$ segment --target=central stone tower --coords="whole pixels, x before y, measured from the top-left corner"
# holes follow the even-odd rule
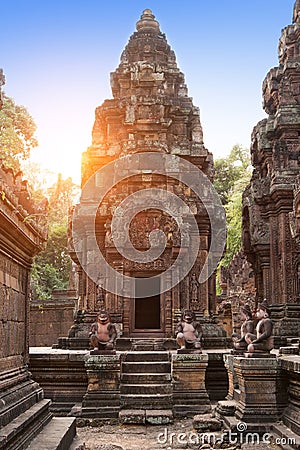
[[[215,274],[200,284],[198,278],[208,254],[211,236],[211,230],[208,214],[195,192],[182,182],[150,171],[124,179],[114,186],[103,199],[97,211],[96,226],[97,244],[106,261],[120,273],[137,279],[156,277],[156,284],[160,282],[159,277],[177,258],[181,243],[176,221],[166,213],[154,208],[146,208],[138,213],[130,223],[129,234],[133,246],[140,251],[146,251],[150,248],[149,235],[154,229],[165,233],[166,249],[155,261],[143,263],[127,260],[118,251],[111,234],[112,217],[116,208],[126,197],[140,190],[159,188],[171,192],[187,204],[196,221],[200,238],[199,249],[195,263],[190,271],[176,286],[158,295],[141,298],[137,295],[130,298],[109,292],[87,276],[70,239],[71,256],[77,264],[79,276],[79,311],[76,323],[70,337],[88,336],[87,328],[98,310],[107,309],[118,323],[123,337],[170,337],[174,335],[175,326],[183,309],[192,309],[203,322],[209,322],[215,311]],[[146,9],[137,23],[136,28],[122,54],[119,66],[111,75],[111,84],[113,99],[106,100],[96,110],[91,145],[82,156],[82,188],[100,170],[108,164],[125,156],[148,152],[179,157],[193,164],[211,181],[213,174],[213,157],[204,146],[199,111],[189,96],[183,73],[178,68],[174,54],[151,11]],[[70,227],[76,222],[81,230],[82,251],[87,253],[86,265],[92,253],[89,249],[89,207],[99,201],[96,191],[89,194],[89,199],[82,196]],[[137,282],[136,292],[144,287]],[[185,244],[185,251],[189,252],[189,245]]]
[[[82,173],[82,183],[85,184],[89,177],[105,164],[122,156],[138,152],[154,151],[174,154],[188,158],[202,169],[205,174],[211,177],[213,168],[212,156],[205,148],[203,144],[203,137],[198,108],[194,106],[191,98],[189,97],[184,75],[177,66],[175,54],[167,42],[165,34],[161,33],[159,25],[151,11],[147,8],[136,25],[137,30],[131,37],[121,56],[121,62],[115,72],[111,73],[111,86],[113,99],[105,100],[103,104],[96,109],[95,120],[92,135],[92,145],[83,156]]]

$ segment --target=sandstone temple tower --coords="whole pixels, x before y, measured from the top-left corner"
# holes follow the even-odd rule
[[[120,64],[111,76],[112,99],[106,100],[96,111],[92,137],[92,144],[82,156],[82,187],[98,171],[108,164],[125,156],[148,152],[164,155],[176,155],[193,164],[212,181],[213,169],[213,157],[204,146],[199,111],[189,96],[183,73],[178,68],[175,56],[151,11],[146,8],[136,26],[136,31],[130,38],[121,56]],[[120,255],[111,236],[111,222],[116,206],[129,195],[140,190],[158,187],[174,194],[187,204],[195,217],[200,237],[200,247],[195,263],[187,276],[171,289],[160,294],[142,298],[137,295],[128,298],[107,291],[99,284],[86,275],[75,251],[71,249],[71,256],[78,266],[79,280],[79,313],[73,335],[84,336],[80,323],[83,314],[83,323],[95,318],[95,312],[104,309],[109,310],[120,327],[123,336],[172,337],[182,308],[193,309],[199,317],[211,317],[215,311],[215,277],[213,273],[203,284],[197,281],[208,252],[211,234],[209,218],[199,199],[189,187],[180,182],[150,171],[146,172],[123,180],[110,190],[99,206],[96,222],[98,245],[107,262],[121,273],[138,278],[150,278],[156,275],[156,284],[160,282],[159,275],[167,269],[177,257],[180,245],[180,238],[176,223],[169,215],[154,208],[146,208],[134,217],[130,225],[129,233],[133,247],[145,252],[149,247],[149,233],[154,230],[163,231],[166,241],[166,248],[163,254],[153,262],[141,263],[127,260]],[[87,253],[86,260],[92,257],[92,250],[89,254],[89,230],[88,219],[90,206],[98,203],[96,192],[91,192],[88,199],[82,196],[71,226],[75,223],[79,226],[83,252]],[[144,288],[142,284],[136,283],[136,293]],[[190,251],[187,244],[186,252]]]
[[[270,70],[263,83],[263,104],[268,117],[257,124],[253,131],[251,151],[254,170],[250,184],[244,193],[243,204],[243,246],[248,259],[254,268],[258,300],[267,299],[272,308],[272,318],[276,321],[275,333],[283,337],[300,335],[300,271],[299,210],[300,133],[300,2],[297,0],[294,7],[293,24],[283,29],[279,44],[279,66]]]

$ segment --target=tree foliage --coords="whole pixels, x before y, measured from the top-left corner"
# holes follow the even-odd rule
[[[61,174],[59,174],[56,182],[47,190],[46,194],[49,200],[49,231],[48,238],[45,249],[41,253],[37,255],[34,262],[31,276],[32,284],[32,295],[34,299],[45,300],[50,299],[53,289],[66,289],[68,285],[71,268],[71,260],[68,253],[67,246],[67,233],[68,211],[74,200],[74,197],[77,193],[78,187],[73,183],[71,178],[63,179]]]
[[[242,195],[244,190],[248,184],[250,179],[250,175],[249,170],[243,174],[240,179],[236,181],[233,187],[232,192],[229,196],[228,202],[225,206],[227,226],[226,251],[224,257],[220,264],[227,267],[235,254],[241,249],[242,245]]]
[[[214,186],[219,195],[223,205],[226,205],[230,200],[231,194],[239,188],[239,181],[245,177],[249,180],[251,173],[251,163],[249,150],[244,148],[239,145],[235,145],[227,157],[216,159],[214,164],[215,172]]]
[[[46,248],[41,253],[36,256],[33,266],[31,275],[32,283],[32,294],[34,298],[41,300],[50,299],[53,289],[63,289],[67,288],[71,266],[71,260],[68,254],[67,247],[67,239],[66,226],[64,225],[51,224],[49,228],[49,234]]]
[[[74,202],[74,199],[78,192],[78,187],[73,183],[72,178],[63,179],[62,175],[58,173],[57,182],[48,189],[47,193],[49,200],[49,222],[52,224],[58,224],[65,223],[67,220],[68,211]]]
[[[35,122],[25,107],[16,104],[13,99],[3,94],[3,105],[0,111],[0,157],[8,168],[9,166],[16,171],[20,170],[20,162],[29,158],[31,149],[39,145],[35,136],[36,128]]]
[[[220,265],[224,266],[228,266],[234,254],[240,250],[242,243],[242,196],[243,192],[250,180],[252,169],[251,171],[250,153],[248,149],[243,148],[236,144],[232,149],[228,157],[215,160],[215,178],[214,185],[220,197],[226,212],[227,233],[226,246],[226,251]]]
[[[44,249],[35,259],[31,272],[32,294],[34,298],[42,300],[51,299],[52,289],[63,289],[67,287],[71,268],[71,261],[67,249],[67,221],[68,211],[79,188],[73,183],[71,178],[64,179],[60,173],[56,182],[49,188],[45,188],[49,172],[42,170],[38,164],[28,161],[31,149],[38,144],[35,136],[36,128],[35,122],[24,106],[17,105],[13,99],[3,94],[3,104],[0,113],[0,157],[6,166],[12,168],[16,173],[22,167],[25,177],[28,181],[33,199],[37,202],[41,201],[46,195],[48,199],[49,210],[48,219],[49,227],[48,240]]]
[[[31,195],[35,202],[39,202],[47,196],[48,188],[51,178],[54,182],[55,178],[55,174],[47,169],[41,168],[40,164],[32,161],[30,159],[22,163],[22,168],[23,178],[27,180]]]

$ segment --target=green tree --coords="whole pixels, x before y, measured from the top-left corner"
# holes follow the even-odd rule
[[[64,179],[60,173],[55,184],[47,189],[46,186],[46,178],[50,174],[42,170],[39,165],[28,161],[31,149],[38,144],[35,136],[36,128],[35,122],[24,106],[17,105],[14,100],[3,93],[2,97],[3,101],[2,108],[0,112],[0,157],[7,167],[11,167],[15,172],[20,170],[21,164],[30,185],[32,196],[36,202],[42,201],[46,194],[49,201],[49,229],[48,240],[44,250],[35,258],[31,276],[33,296],[42,300],[51,298],[52,289],[62,289],[67,287],[71,265],[71,261],[67,249],[67,220],[68,210],[73,202],[76,191],[76,187],[71,178]]]
[[[215,160],[215,175],[214,186],[218,193],[224,206],[226,213],[227,234],[226,243],[226,250],[224,256],[219,265],[227,267],[235,253],[241,249],[242,243],[242,195],[244,190],[249,183],[251,177],[252,169],[250,159],[250,153],[248,149],[243,148],[239,145],[235,145],[232,149],[228,157]]]
[[[37,255],[34,262],[31,276],[32,284],[32,292],[33,298],[41,300],[46,300],[51,298],[52,289],[65,289],[68,285],[71,266],[71,260],[68,253],[67,244],[67,233],[68,211],[73,202],[79,188],[73,183],[71,178],[63,179],[61,174],[59,174],[56,183],[47,190],[47,196],[49,200],[49,231],[48,238],[45,249],[41,253]]]
[[[51,299],[51,294],[53,289],[63,289],[67,288],[71,266],[71,260],[68,254],[67,247],[67,232],[65,224],[50,224],[47,243],[45,248],[41,253],[37,255],[34,262],[31,277],[32,275],[32,289],[33,297],[42,300]]]
[[[74,199],[79,192],[79,187],[73,183],[72,178],[63,179],[62,174],[58,174],[57,180],[55,184],[50,187],[47,191],[47,195],[49,200],[49,221],[51,224],[58,223],[66,223],[69,209],[72,205],[74,203]]]
[[[55,174],[49,170],[41,168],[40,164],[32,161],[30,159],[22,163],[22,167],[23,179],[27,180],[31,195],[35,202],[39,202],[47,196],[47,194],[49,183],[49,179],[55,179]]]
[[[214,186],[219,195],[223,205],[227,204],[230,196],[235,189],[235,184],[247,174],[251,175],[250,151],[237,144],[232,149],[228,157],[216,159],[214,165],[215,171]]]
[[[251,172],[248,170],[242,174],[240,179],[235,182],[230,194],[228,198],[228,202],[225,206],[227,227],[226,250],[225,254],[221,262],[221,266],[228,266],[234,255],[236,253],[241,249],[242,245],[242,196],[243,192],[248,184],[250,180]]]
[[[3,93],[3,105],[0,111],[0,157],[8,168],[9,167],[16,171],[20,170],[20,162],[29,158],[31,149],[39,144],[38,143],[35,134],[36,130],[36,126],[33,119],[25,107],[15,104],[14,100]]]

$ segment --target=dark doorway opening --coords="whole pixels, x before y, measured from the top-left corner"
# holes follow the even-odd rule
[[[155,296],[143,298],[139,298],[135,300],[135,329],[160,329],[160,296]]]
[[[135,299],[135,310],[134,314],[135,322],[134,330],[159,330],[161,327],[161,316],[160,308],[161,310],[160,299],[160,279],[157,277],[153,277],[151,278],[136,278],[135,287],[136,298]],[[139,297],[140,295],[144,295],[144,297]],[[150,295],[154,293],[157,295]]]

